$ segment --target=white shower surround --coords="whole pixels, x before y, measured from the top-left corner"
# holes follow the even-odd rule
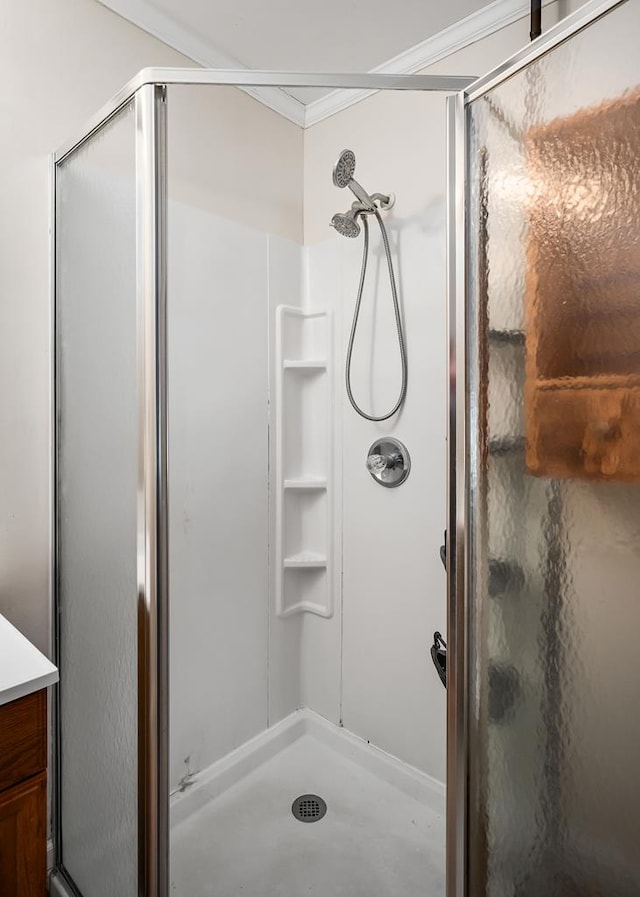
[[[359,420],[343,398],[342,364],[360,247],[335,236],[317,247],[303,247],[174,202],[170,207],[171,279],[180,285],[180,304],[169,308],[172,345],[169,349],[171,561],[171,691],[172,787],[185,775],[196,773],[300,707],[307,707],[443,781],[445,693],[431,667],[428,649],[431,632],[444,626],[445,579],[438,555],[444,519],[444,382],[445,356],[444,301],[434,311],[420,286],[420,265],[412,274],[403,260],[398,272],[404,288],[411,372],[416,382],[439,383],[440,389],[410,391],[398,428]],[[334,431],[350,435],[333,439],[333,488],[336,498],[331,531],[339,574],[333,578],[333,614],[326,618],[305,613],[283,618],[276,613],[275,439],[270,439],[272,462],[269,466],[268,393],[275,381],[275,357],[268,376],[267,320],[272,334],[278,305],[295,303],[310,310],[331,309],[335,317],[333,394]],[[380,490],[364,467],[367,446],[381,432],[392,432],[408,443],[414,461],[411,477],[400,490]],[[381,316],[382,343],[375,343],[377,364],[397,358],[390,307]],[[423,234],[411,222],[401,236],[407,259],[424,257]],[[223,278],[229,302],[217,302],[210,283]],[[367,346],[374,320],[364,312],[361,336]],[[172,375],[171,357],[187,359],[177,381]],[[392,223],[391,232],[397,251],[398,225]],[[224,420],[236,438],[226,442]],[[359,383],[360,366],[356,355],[354,383]],[[271,402],[271,433],[277,407]]]

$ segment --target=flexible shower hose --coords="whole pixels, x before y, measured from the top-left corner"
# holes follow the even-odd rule
[[[407,363],[406,348],[390,248],[386,229],[377,208],[374,213],[378,222],[382,237],[387,261],[392,295],[402,370],[402,382],[399,396],[391,411],[381,416],[376,416],[367,413],[359,407],[353,395],[351,384],[351,367],[353,350],[358,323],[366,275],[369,250],[369,230],[366,215],[362,219],[364,234],[362,265],[353,321],[348,345],[346,363],[346,389],[349,400],[355,411],[362,417],[370,421],[379,422],[389,419],[400,409],[405,399],[407,388]]]

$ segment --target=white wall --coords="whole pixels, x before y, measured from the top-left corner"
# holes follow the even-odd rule
[[[49,383],[50,379],[49,292],[49,153],[68,138],[78,134],[85,120],[142,67],[153,65],[190,65],[190,61],[91,0],[24,0],[0,3],[0,111],[3,123],[0,141],[0,384],[0,610],[42,649],[49,649]]]
[[[443,97],[404,93],[378,95],[310,129],[305,136],[305,213],[311,306],[335,306],[338,336],[336,377],[340,386],[335,409],[342,423],[343,513],[343,627],[335,626],[332,653],[342,654],[342,679],[332,689],[333,712],[348,729],[443,780],[445,693],[430,664],[429,641],[435,628],[445,629],[445,576],[438,553],[444,527],[445,503],[446,324],[445,319],[445,154]],[[333,212],[347,208],[351,197],[331,185],[331,168],[340,149],[353,148],[360,163],[356,174],[367,190],[397,193],[397,207],[385,216],[402,300],[409,366],[409,387],[403,411],[390,422],[378,425],[361,419],[347,402],[344,385],[344,361],[361,261],[362,240],[349,240],[333,234],[327,226]],[[371,263],[354,353],[352,382],[355,395],[364,408],[379,414],[393,406],[401,385],[398,347],[385,259],[376,223],[371,222]],[[393,434],[406,444],[413,460],[409,480],[393,491],[376,485],[364,466],[368,447],[379,434]]]

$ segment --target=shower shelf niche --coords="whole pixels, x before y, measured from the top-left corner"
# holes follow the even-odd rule
[[[285,568],[295,568],[324,569],[327,565],[327,558],[312,552],[301,552],[297,554],[285,557],[283,563]]]
[[[332,428],[331,316],[329,311],[307,312],[295,307],[280,306],[276,309],[275,408],[275,475],[274,490],[276,505],[275,590],[276,613],[281,617],[306,612],[329,618],[333,613],[333,500],[334,490],[332,456],[333,437]]]

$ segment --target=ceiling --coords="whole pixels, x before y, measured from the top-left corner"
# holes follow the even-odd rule
[[[219,67],[241,67],[272,70],[340,72],[367,72],[385,63],[485,6],[485,0],[323,0],[182,0],[99,0],[142,27],[156,15],[163,20],[164,33],[173,26],[182,35],[189,34],[220,57]],[[287,91],[303,103],[308,103],[329,92],[325,90],[291,89]]]

